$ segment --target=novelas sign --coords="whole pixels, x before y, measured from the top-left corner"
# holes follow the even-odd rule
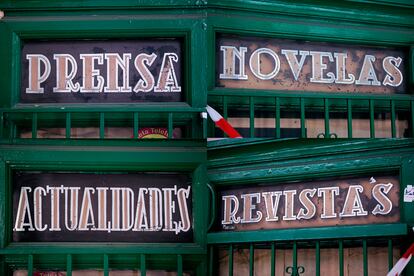
[[[252,89],[327,92],[380,93],[406,93],[405,69],[406,53],[402,49],[384,48],[303,41],[267,38],[242,37],[227,35],[219,35],[217,41],[217,74],[216,83],[218,87]]]
[[[13,176],[13,241],[97,241],[142,242],[192,242],[192,198],[190,178],[184,174],[160,173],[115,174],[61,173],[16,172]]]

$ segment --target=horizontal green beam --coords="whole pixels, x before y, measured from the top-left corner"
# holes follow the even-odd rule
[[[397,224],[385,224],[353,226],[324,227],[314,228],[303,228],[272,230],[251,231],[229,232],[211,233],[207,234],[207,240],[208,244],[223,244],[234,243],[257,242],[283,241],[302,240],[335,239],[360,238],[364,238],[390,236],[395,236],[406,235],[408,232],[408,225],[399,223]]]
[[[85,254],[169,254],[181,254],[185,255],[198,254],[206,254],[206,248],[197,245],[189,244],[139,244],[141,245],[123,244],[125,245],[111,243],[109,244],[101,243],[84,245],[81,243],[59,243],[61,244],[53,243],[43,243],[35,246],[33,243],[20,243],[18,244],[12,244],[5,248],[0,249],[0,255],[5,254],[61,254],[65,255],[70,254],[80,255]]]
[[[299,99],[299,98],[312,99],[322,99],[326,98],[333,99],[347,99],[368,100],[372,99],[377,100],[382,100],[387,101],[392,100],[407,101],[412,100],[414,96],[407,91],[407,94],[382,94],[360,93],[321,92],[319,91],[293,91],[265,90],[244,89],[222,88],[214,88],[208,92],[210,96],[230,96],[243,97],[241,96],[249,97],[253,96],[258,97],[277,97]],[[274,102],[269,100],[269,102]]]
[[[299,158],[303,159],[308,158],[323,156],[325,160],[333,156],[342,156],[346,154],[358,153],[359,155],[363,152],[366,156],[370,152],[391,150],[394,152],[398,150],[404,151],[414,147],[414,140],[410,139],[377,139],[373,140],[365,139],[336,139],[322,140],[314,139],[306,140],[294,139],[278,141],[273,139],[246,141],[241,140],[235,140],[233,144],[231,139],[226,144],[222,144],[213,142],[208,142],[209,164],[210,168],[228,167],[234,165],[250,165],[255,163],[272,162],[288,160]]]
[[[34,105],[28,104],[19,104],[12,108],[1,108],[0,112],[19,113],[31,113],[35,112],[42,113],[52,112],[57,113],[65,113],[69,112],[76,113],[88,113],[111,112],[121,113],[136,112],[141,112],[146,113],[157,112],[168,113],[173,112],[194,113],[205,112],[205,108],[194,108],[186,103],[165,103],[161,104],[147,103],[143,104],[140,103],[136,104],[129,104],[121,105],[117,104],[111,105],[95,105],[91,104],[83,105],[72,105],[62,104],[58,105],[50,104],[38,104]]]

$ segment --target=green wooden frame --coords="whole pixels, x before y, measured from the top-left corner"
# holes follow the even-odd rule
[[[1,94],[0,103],[1,107],[31,106],[29,105],[18,104],[18,96],[20,92],[20,49],[22,41],[26,39],[96,39],[129,38],[175,37],[183,39],[183,56],[184,60],[183,67],[185,98],[184,102],[175,104],[179,107],[191,107],[196,108],[205,107],[206,97],[204,93],[202,71],[196,69],[202,67],[204,52],[202,33],[202,14],[194,13],[181,18],[173,14],[156,14],[151,18],[137,14],[126,14],[114,21],[112,16],[105,14],[94,16],[92,20],[87,14],[73,18],[62,16],[55,16],[51,13],[41,16],[32,16],[28,22],[26,17],[6,18],[1,21],[0,26],[1,41],[0,46],[0,56],[3,61],[0,68],[1,76],[2,90],[11,92]],[[43,105],[39,104],[44,108],[53,107],[51,104]],[[148,106],[148,103],[138,103],[137,105]],[[153,19],[158,19],[155,25]],[[54,105],[60,107],[66,105]],[[158,104],[150,104],[156,107]],[[53,21],[52,25],[49,20]]]
[[[159,147],[159,142],[154,142],[151,151],[136,147],[116,146],[111,147],[101,146],[58,146],[42,145],[30,146],[2,146],[0,150],[2,158],[0,165],[0,203],[0,221],[5,222],[0,225],[0,255],[5,256],[9,265],[26,267],[27,262],[20,263],[21,256],[34,255],[39,266],[50,261],[48,256],[56,254],[62,257],[62,254],[83,255],[89,255],[91,267],[99,267],[101,254],[124,255],[132,260],[123,262],[125,266],[133,267],[134,259],[129,255],[146,254],[148,259],[151,260],[150,255],[162,258],[162,255],[183,255],[186,262],[195,267],[202,262],[206,252],[206,244],[205,235],[207,211],[204,207],[207,203],[207,198],[202,196],[207,192],[206,184],[205,148],[200,144],[194,144],[192,148],[184,147]],[[186,244],[166,243],[151,244],[143,243],[12,243],[10,239],[12,226],[11,215],[11,187],[10,174],[12,170],[61,171],[90,172],[161,171],[180,171],[190,173],[192,177],[194,242]],[[158,266],[152,263],[146,265],[155,268],[176,266],[168,262]],[[62,262],[56,261],[55,267],[65,268],[66,255]],[[176,158],[171,158],[172,153]]]
[[[395,172],[399,174],[401,199],[400,200],[401,220],[394,227],[377,225],[326,227],[321,230],[318,228],[271,230],[262,231],[264,235],[256,235],[256,231],[248,232],[213,232],[208,234],[208,243],[221,243],[225,240],[243,242],[250,242],[267,240],[312,239],[325,239],[351,235],[348,237],[363,237],[383,235],[407,235],[414,224],[414,203],[404,203],[402,195],[405,187],[412,184],[414,177],[414,142],[410,140],[395,140],[387,139],[365,140],[346,140],[341,139],[328,142],[315,140],[296,140],[280,142],[268,141],[254,141],[247,145],[233,145],[224,150],[222,146],[212,147],[209,152],[209,181],[217,189],[224,186],[239,185],[254,185],[254,183],[268,183],[274,185],[291,182],[304,181],[310,181],[314,179],[330,179],[345,176],[355,177],[372,173]],[[217,204],[222,204],[216,199]],[[376,229],[381,229],[378,233]]]

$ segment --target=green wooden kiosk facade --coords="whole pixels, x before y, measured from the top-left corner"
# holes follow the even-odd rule
[[[414,2],[407,0],[349,0],[336,3],[312,0],[290,1],[202,0],[147,1],[117,0],[66,1],[0,0],[0,275],[40,275],[47,272],[73,274],[99,272],[110,276],[139,270],[142,275],[165,275],[170,271],[182,275],[315,275],[336,273],[340,275],[380,275],[388,271],[414,240],[414,188]],[[141,203],[125,201],[129,190],[138,193],[137,187],[143,187],[143,198],[153,190],[165,198],[173,193],[175,202],[158,206],[163,221],[160,228],[151,228],[153,217],[139,217],[135,225],[127,228],[124,216],[122,226],[96,226],[102,214],[95,210],[95,197],[111,194],[111,208],[125,202],[134,208]],[[80,218],[86,226],[57,233],[56,206],[68,200],[69,185],[80,185],[83,196]],[[227,139],[206,115],[206,105],[213,107],[241,133],[244,139]],[[262,209],[270,191],[270,201],[275,209],[274,195],[279,194],[283,210],[273,212],[273,218]],[[328,201],[336,205],[335,214],[327,215]],[[149,134],[165,137],[161,139],[142,139]],[[412,262],[405,271],[406,275],[414,273]],[[324,198],[328,193],[320,190],[330,186],[330,199]],[[367,195],[362,192],[364,188],[377,194]],[[66,213],[60,210],[61,225]],[[148,212],[156,207],[147,203]],[[300,202],[303,208],[291,206]]]

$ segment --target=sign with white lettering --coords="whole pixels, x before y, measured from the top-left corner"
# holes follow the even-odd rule
[[[366,47],[366,46],[344,45],[267,38],[245,37],[226,35],[218,35],[217,42],[217,72],[216,83],[217,87],[274,90],[329,92],[378,93],[407,93],[405,70],[406,53],[400,49]]]
[[[398,177],[394,176],[385,177],[358,178],[330,181],[323,181],[272,186],[259,186],[236,189],[221,190],[221,229],[239,231],[248,230],[308,227],[386,223],[398,222],[400,218],[399,207],[399,194],[400,190]]]
[[[13,242],[133,242],[137,243],[148,242],[152,243],[161,242],[192,242],[193,238],[192,219],[192,198],[190,178],[187,174],[163,173],[133,173],[129,174],[105,173],[101,174],[83,173],[51,173],[29,172],[13,172]]]
[[[21,103],[119,103],[142,102],[174,102],[183,101],[182,91],[181,42],[177,39],[148,39],[146,40],[114,40],[106,41],[86,40],[64,41],[26,41],[23,46],[21,54],[21,65],[22,70],[20,100]]]

